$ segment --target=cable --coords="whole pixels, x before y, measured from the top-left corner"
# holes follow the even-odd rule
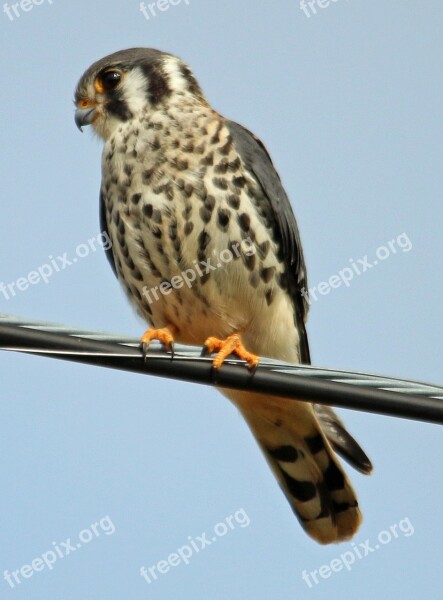
[[[436,423],[443,424],[443,387],[428,384],[361,373],[354,373],[302,365],[291,365],[264,358],[254,373],[250,373],[241,360],[228,359],[219,372],[213,371],[211,358],[200,357],[201,348],[176,345],[173,358],[157,343],[153,343],[144,361],[137,339],[109,333],[76,329],[65,325],[22,319],[0,313],[0,350],[20,352],[127,371],[154,375],[202,384],[239,389],[351,409]]]

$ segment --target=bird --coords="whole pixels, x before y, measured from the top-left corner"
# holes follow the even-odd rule
[[[89,124],[103,142],[100,223],[112,242],[106,251],[111,266],[130,301],[149,326],[140,341],[145,352],[153,339],[161,342],[167,351],[173,352],[174,342],[201,346],[213,359],[212,368],[217,372],[231,354],[245,361],[252,374],[262,356],[297,364],[311,364],[306,325],[309,303],[304,290],[308,289],[305,261],[297,222],[280,177],[263,142],[245,127],[222,116],[211,106],[189,65],[174,54],[150,48],[131,48],[115,52],[94,62],[82,75],[75,90],[75,122],[80,129]],[[337,454],[365,475],[372,471],[371,461],[331,407],[252,392],[220,389],[243,415],[299,522],[309,536],[321,544],[336,543],[352,538],[363,519],[354,490]]]

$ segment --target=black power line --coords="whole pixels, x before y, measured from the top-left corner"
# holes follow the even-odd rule
[[[201,348],[176,345],[173,357],[155,342],[144,359],[136,339],[107,333],[74,329],[67,326],[37,321],[26,320],[0,314],[0,350],[9,350],[92,365],[171,378],[195,383],[239,389],[357,410],[443,424],[443,387],[421,383],[360,373],[353,373],[301,365],[291,365],[267,359],[262,360],[252,375],[241,360],[229,359],[218,372],[213,369],[211,358],[200,357]]]

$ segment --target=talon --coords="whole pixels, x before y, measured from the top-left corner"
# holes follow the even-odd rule
[[[144,362],[146,363],[148,350],[149,346],[148,344],[142,342],[141,341],[140,346],[142,353]]]
[[[258,358],[257,362],[256,362],[252,365],[248,364],[248,367],[250,371],[251,375],[254,375],[257,369],[259,362],[259,358],[257,357]]]
[[[174,353],[174,342],[173,333],[170,328],[166,327],[166,328],[157,329],[153,328],[148,329],[143,335],[140,340],[141,348],[143,355],[145,362],[146,358],[150,343],[154,340],[160,341],[165,348],[171,353],[173,359]]]
[[[207,346],[205,345],[204,345],[201,352],[200,357],[208,357],[210,354],[210,352]]]
[[[242,342],[239,334],[232,334],[223,340],[213,337],[209,337],[205,343],[202,352],[202,356],[216,352],[217,353],[213,361],[213,367],[216,371],[220,369],[223,363],[228,356],[232,354],[236,354],[241,359],[248,363],[248,368],[254,373],[259,362],[260,358],[246,350]]]

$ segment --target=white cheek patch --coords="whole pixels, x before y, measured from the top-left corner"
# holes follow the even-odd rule
[[[125,77],[122,85],[123,97],[125,102],[133,114],[136,114],[143,110],[148,105],[148,98],[147,87],[148,83],[146,77],[143,73],[140,68],[135,68],[128,72]]]
[[[177,58],[173,56],[167,56],[163,63],[163,72],[166,74],[169,81],[169,87],[176,92],[185,92],[188,88],[188,83],[183,74],[181,70],[181,61]]]

